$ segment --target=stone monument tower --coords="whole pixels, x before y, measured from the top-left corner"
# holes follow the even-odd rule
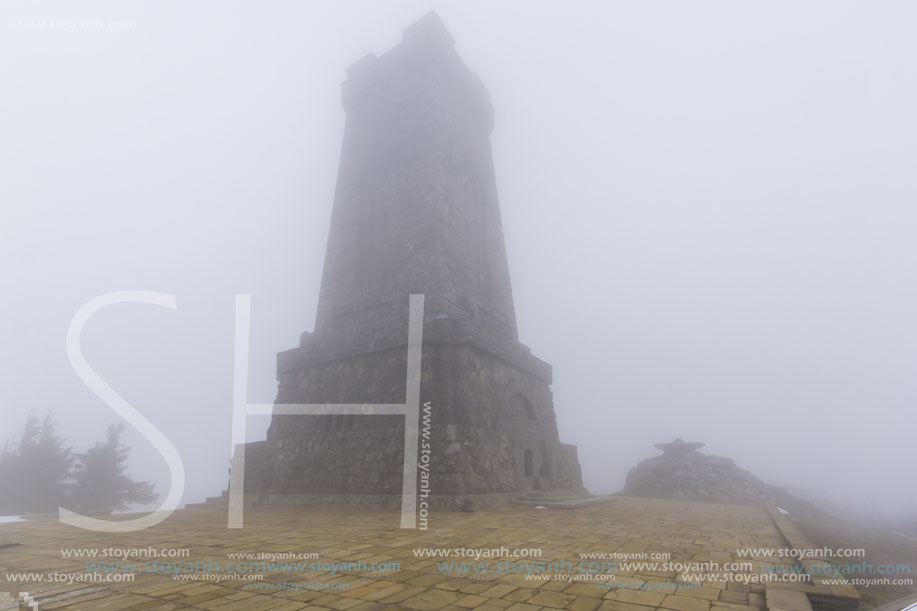
[[[582,489],[576,448],[559,442],[551,390],[551,367],[531,354],[518,338],[490,144],[494,113],[486,89],[456,54],[452,37],[432,12],[405,30],[402,43],[380,57],[368,55],[350,68],[342,91],[347,117],[315,328],[301,336],[300,347],[278,354],[278,403],[402,403],[404,399],[409,294],[425,294],[421,373],[421,402],[429,406],[432,506],[444,508],[481,507],[503,502],[532,489]],[[274,415],[266,441],[247,445],[246,497],[266,502],[329,502],[397,506],[401,489],[404,420],[401,416]]]

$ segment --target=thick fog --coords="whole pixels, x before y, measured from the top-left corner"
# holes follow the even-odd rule
[[[400,42],[402,29],[433,8],[450,29],[460,54],[488,87],[497,116],[492,140],[520,339],[554,368],[554,393],[561,440],[578,445],[586,485],[595,493],[619,490],[629,469],[675,437],[708,443],[702,451],[730,457],[763,479],[856,508],[917,515],[913,437],[917,424],[917,172],[917,79],[915,73],[917,6],[908,2],[779,2],[342,1],[229,4],[218,2],[5,2],[0,10],[0,246],[4,289],[0,442],[17,440],[29,411],[53,410],[61,431],[78,452],[100,439],[118,416],[88,390],[69,366],[64,340],[73,313],[95,296],[124,289],[176,294],[177,311],[145,304],[111,306],[90,319],[82,344],[90,365],[178,446],[187,474],[185,502],[216,494],[226,487],[231,422],[234,296],[252,294],[251,401],[271,402],[276,392],[275,357],[313,326],[344,122],[339,90],[347,67],[369,52],[380,54]],[[154,448],[128,426],[131,474],[168,492],[168,468]],[[250,418],[250,439],[262,439],[269,418]]]

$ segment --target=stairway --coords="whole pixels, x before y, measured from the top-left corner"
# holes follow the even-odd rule
[[[576,489],[540,490],[535,490],[524,493],[512,503],[518,504],[543,507],[549,509],[574,509],[615,500],[614,495],[593,495],[583,488]]]
[[[574,489],[534,490],[524,493],[512,503],[531,506],[538,506],[550,509],[574,509],[615,500],[614,495],[593,495],[583,488]],[[220,496],[207,497],[203,502],[186,504],[185,509],[220,506],[228,505],[228,490],[224,490]]]
[[[228,505],[228,490],[223,490],[220,496],[207,497],[203,502],[197,503],[189,503],[184,506],[185,509],[194,508]]]

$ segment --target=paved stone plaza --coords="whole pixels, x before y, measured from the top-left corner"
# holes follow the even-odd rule
[[[51,518],[0,526],[0,573],[62,573],[86,575],[86,562],[119,562],[114,558],[62,558],[61,548],[190,549],[189,557],[161,558],[159,562],[200,562],[212,567],[232,561],[228,554],[288,553],[319,554],[319,563],[353,563],[339,571],[253,570],[251,574],[264,576],[261,582],[237,576],[220,582],[177,580],[166,574],[138,573],[133,583],[56,583],[0,581],[0,592],[29,592],[45,611],[53,609],[187,609],[251,610],[336,609],[340,610],[409,609],[419,611],[450,609],[533,611],[540,609],[639,611],[662,609],[681,611],[752,611],[766,608],[805,611],[811,608],[807,596],[830,595],[832,603],[814,608],[856,608],[856,593],[849,587],[707,581],[691,589],[675,589],[683,579],[673,571],[622,570],[604,583],[549,579],[527,579],[523,574],[443,572],[440,563],[464,560],[470,568],[473,559],[417,557],[415,549],[541,549],[541,557],[480,557],[478,562],[556,563],[565,559],[576,568],[583,559],[579,554],[597,552],[670,553],[672,561],[752,562],[754,574],[767,559],[738,558],[736,548],[793,546],[783,532],[794,527],[761,505],[733,505],[640,498],[618,498],[610,502],[575,510],[546,510],[514,505],[473,513],[433,512],[427,531],[399,529],[397,512],[352,512],[323,508],[260,506],[246,509],[244,530],[226,529],[226,507],[214,506],[180,510],[158,526],[137,533],[115,534],[87,532],[66,526]],[[371,564],[398,563],[401,569],[371,573]],[[219,569],[209,568],[193,574],[197,578],[217,576]],[[310,564],[315,559],[275,559],[276,563],[295,562]],[[141,564],[155,559],[147,556],[131,559]]]

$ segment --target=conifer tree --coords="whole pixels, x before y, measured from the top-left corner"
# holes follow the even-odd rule
[[[147,482],[136,482],[124,473],[130,449],[121,443],[120,436],[124,426],[112,424],[108,428],[105,442],[98,442],[86,452],[77,455],[77,463],[73,473],[74,483],[72,498],[75,510],[84,513],[110,513],[116,510],[123,510],[136,503],[150,503],[158,497],[152,484]]]

